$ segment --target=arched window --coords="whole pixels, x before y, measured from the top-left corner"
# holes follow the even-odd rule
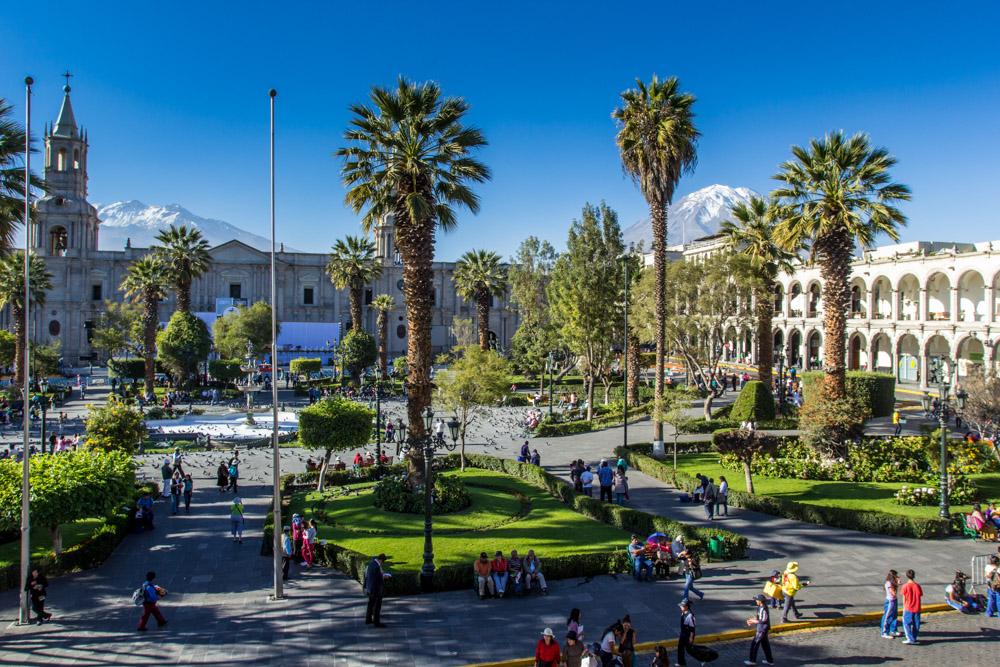
[[[73,158],[73,169],[76,170],[80,169],[80,153],[79,149],[74,149]]]
[[[56,256],[61,256],[65,255],[68,245],[68,235],[65,228],[61,226],[57,226],[51,230],[49,242],[49,254]]]
[[[66,167],[66,160],[67,156],[65,147],[58,150],[57,159],[57,171],[65,171]]]

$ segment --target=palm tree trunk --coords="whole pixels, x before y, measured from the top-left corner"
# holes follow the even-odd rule
[[[489,349],[489,325],[490,305],[491,295],[488,294],[484,295],[480,295],[477,301],[478,328],[480,348],[484,351]]]
[[[420,438],[426,435],[422,412],[431,404],[430,368],[432,359],[431,322],[433,303],[433,286],[434,220],[424,220],[414,224],[405,205],[401,204],[396,212],[397,227],[396,231],[397,243],[403,262],[403,285],[407,322],[407,358],[408,362],[407,389],[408,394],[407,413],[409,424],[409,434],[415,438]],[[408,457],[409,479],[413,488],[424,483],[424,461],[422,448],[413,447]],[[406,195],[401,192],[400,200]]]
[[[186,313],[190,313],[191,309],[191,285],[190,281],[184,280],[178,282],[176,290],[177,310]]]
[[[145,300],[143,317],[144,331],[144,374],[145,392],[147,396],[154,396],[155,367],[155,345],[158,322],[158,299],[148,295]]]
[[[751,462],[745,457],[742,462],[744,470],[747,492],[750,494],[755,494],[752,476],[751,466]]]
[[[758,379],[764,382],[769,389],[772,385],[773,363],[773,336],[772,332],[773,306],[770,295],[773,294],[773,285],[756,290],[755,298],[757,350],[757,367]]]
[[[377,321],[377,325],[379,332],[379,347],[378,351],[379,357],[379,364],[382,375],[385,377],[387,373],[387,348],[388,326],[388,315],[386,311],[379,311]]]
[[[845,234],[832,234],[819,239],[816,244],[817,261],[823,286],[824,334],[824,348],[823,361],[826,374],[824,385],[826,398],[833,400],[842,400],[846,395],[845,387],[846,365],[846,320],[850,297],[850,283],[851,261],[854,248],[850,237]]]
[[[626,397],[629,405],[632,406],[638,405],[639,401],[638,389],[639,387],[639,376],[641,371],[640,350],[640,346],[639,339],[634,330],[630,329],[627,334],[628,357],[629,356],[627,367],[628,376],[628,381],[626,389]]]
[[[15,340],[15,356],[14,360],[15,374],[15,382],[16,388],[23,388],[24,382],[24,364],[26,345],[24,325],[24,309],[12,301],[11,310],[11,317]]]
[[[362,331],[362,288],[351,287],[349,291],[349,302],[351,321],[351,329],[355,331]]]
[[[661,202],[653,200],[650,204],[655,280],[655,330],[654,334],[656,350],[655,357],[655,401],[657,406],[662,406],[664,387],[666,312],[666,252],[667,218],[666,206]],[[658,411],[654,411],[653,424],[654,429],[653,438],[655,442],[663,442],[663,424],[658,415]]]

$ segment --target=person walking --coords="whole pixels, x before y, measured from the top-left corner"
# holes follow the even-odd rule
[[[758,593],[753,599],[756,605],[756,614],[754,618],[747,619],[747,626],[755,628],[755,634],[750,646],[749,658],[744,661],[744,665],[756,665],[757,654],[759,649],[763,649],[764,657],[763,664],[768,665],[774,665],[773,658],[769,642],[770,619],[766,596]]]
[[[293,555],[296,563],[301,565],[303,561],[302,552],[305,528],[302,517],[297,513],[293,515],[291,523],[291,532],[293,544]]]
[[[390,575],[384,572],[384,564],[387,557],[383,552],[372,558],[366,569],[363,584],[364,591],[368,597],[366,612],[365,623],[378,628],[386,627],[381,621],[380,617],[385,581]]]
[[[892,413],[892,423],[894,427],[894,436],[899,436],[901,432],[902,425],[900,409],[897,406]]]
[[[315,556],[315,548],[317,532],[317,524],[315,520],[308,520],[304,522],[305,528],[302,547],[302,556],[306,567],[312,567]]]
[[[160,491],[161,491],[161,497],[165,498],[169,497],[171,481],[173,474],[173,470],[170,459],[169,457],[165,457],[163,462],[160,467],[162,483]]]
[[[238,480],[239,476],[238,459],[234,458],[230,462],[228,469],[229,488],[236,494],[238,493]]]
[[[918,643],[921,615],[921,600],[923,592],[921,587],[915,580],[915,570],[909,569],[906,573],[907,582],[901,588],[904,604],[903,625],[906,638],[903,643],[912,645]]]
[[[52,614],[45,611],[45,603],[47,596],[48,581],[42,571],[36,566],[31,571],[30,576],[26,579],[25,590],[29,597],[31,608],[37,615],[37,622],[40,626],[45,621],[51,619]],[[29,622],[31,621],[29,613]]]
[[[582,667],[584,656],[588,656],[589,654],[583,642],[578,636],[577,631],[568,630],[565,637],[566,642],[563,648],[561,660],[564,667]]]
[[[242,543],[242,536],[245,525],[244,506],[240,497],[236,495],[230,507],[230,514],[231,534],[234,542],[238,543]]]
[[[555,639],[554,633],[551,628],[546,627],[536,645],[536,649],[534,659],[534,667],[559,667],[561,662],[560,646]]]
[[[148,620],[151,615],[157,620],[158,627],[162,627],[168,623],[162,614],[158,606],[158,602],[167,594],[166,590],[158,586],[153,583],[157,574],[153,571],[148,571],[141,587],[142,593],[142,601],[143,612],[137,630],[140,631],[146,631],[146,627]]]
[[[182,487],[182,491],[185,509],[186,513],[190,514],[190,508],[193,491],[193,479],[191,474],[187,472],[184,476]]]
[[[171,508],[172,514],[176,515],[179,510],[180,502],[183,489],[183,481],[180,472],[174,472],[170,482],[170,488]]]
[[[682,595],[682,601],[688,601],[691,592],[697,594],[701,600],[705,598],[704,593],[694,586],[694,581],[701,577],[701,569],[699,560],[697,555],[685,549],[679,556],[684,565],[684,571],[685,583]]]
[[[598,475],[600,487],[600,500],[610,503],[613,501],[612,494],[614,474],[606,459],[602,459],[598,471]]]
[[[707,519],[710,521],[714,520],[714,510],[717,498],[717,488],[714,484],[712,479],[708,479],[705,484],[702,499]]]
[[[222,461],[219,465],[217,472],[217,485],[220,493],[224,492],[229,487],[228,468],[226,462]]]
[[[624,467],[618,466],[613,475],[613,492],[615,496],[615,504],[624,505],[628,489],[627,482],[627,478]]]
[[[985,581],[987,589],[987,598],[986,617],[997,617],[1000,613],[1000,556],[993,555],[989,557],[989,562],[985,567]]]
[[[693,657],[698,658],[692,650],[696,635],[696,620],[692,610],[692,605],[689,600],[685,599],[679,603],[680,613],[680,622],[679,637],[677,647],[677,665],[686,666],[686,655],[689,654]]]
[[[803,616],[796,607],[795,594],[809,583],[801,581],[798,575],[799,565],[797,561],[790,561],[787,565],[782,577],[782,591],[785,597],[785,605],[783,610],[781,619],[782,623],[787,623],[788,619],[789,613],[793,613],[796,619],[801,619]]]
[[[619,644],[619,655],[622,660],[623,667],[633,667],[635,658],[637,638],[637,633],[631,622],[630,615],[626,614],[622,619],[622,631],[621,640]]]
[[[594,475],[591,468],[588,464],[580,474],[581,489],[583,494],[588,497],[592,497]]]
[[[293,558],[294,549],[289,526],[283,527],[282,544],[282,580],[289,580],[289,574],[290,564]]]
[[[899,636],[897,631],[898,617],[898,599],[899,578],[896,570],[890,570],[887,575],[884,582],[885,598],[880,636],[885,639],[891,639]]]
[[[728,517],[728,499],[729,485],[725,476],[720,476],[720,484],[718,488],[716,501],[715,512],[716,519],[717,517],[724,516]]]
[[[601,633],[601,638],[599,644],[599,651],[598,655],[601,662],[601,667],[612,667],[617,645],[620,644],[623,627],[620,620],[617,620]]]

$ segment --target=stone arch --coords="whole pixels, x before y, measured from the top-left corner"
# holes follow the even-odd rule
[[[849,336],[847,360],[848,364],[848,370],[868,370],[869,366],[869,356],[866,337],[862,332],[855,332]]]
[[[898,314],[899,319],[904,320],[918,320],[923,317],[920,300],[920,284],[919,279],[912,273],[901,277],[897,283],[896,288],[898,292],[897,302]]]
[[[984,369],[985,357],[985,347],[982,341],[975,336],[969,335],[960,340],[957,345],[955,357],[956,361],[957,378],[961,380],[975,373]]]
[[[789,308],[791,317],[805,317],[805,304],[806,300],[804,294],[801,283],[794,281],[789,286]]]
[[[773,348],[775,355],[780,351],[784,351],[783,347],[785,339],[784,332],[780,329],[774,329],[772,334],[772,338]]]
[[[871,298],[871,318],[880,320],[887,319],[891,319],[893,310],[892,305],[892,300],[893,292],[891,283],[886,276],[878,276],[872,281]]]
[[[739,336],[735,326],[730,326],[725,330],[724,339],[723,352],[725,361],[732,361],[738,358],[738,348],[737,350]]]
[[[867,317],[868,309],[869,294],[865,283],[863,279],[859,277],[855,277],[851,280],[850,287],[850,307],[849,309],[850,317],[857,318],[863,318]]]
[[[921,378],[921,368],[920,363],[921,351],[920,342],[914,334],[906,333],[899,337],[896,343],[896,378],[901,383],[918,383]]]
[[[927,315],[926,320],[951,320],[951,281],[945,273],[937,271],[928,276],[926,285]]]
[[[968,270],[958,278],[958,320],[968,322],[984,322],[988,320],[989,309],[986,299],[986,285],[981,273],[976,270]]]
[[[952,357],[952,347],[950,341],[943,335],[938,332],[927,337],[924,343],[924,363],[928,373],[927,378],[928,382],[933,381],[930,372],[932,365],[935,361],[940,360],[944,362],[944,369],[945,377],[951,379],[954,374],[954,369]]]
[[[773,315],[778,316],[783,315],[784,303],[784,298],[785,296],[783,287],[779,284],[775,284],[772,296]]]
[[[893,358],[892,341],[885,332],[876,334],[872,339],[870,359],[872,370],[878,372],[893,373]]]
[[[49,233],[49,242],[48,251],[50,255],[56,256],[60,256],[64,255],[69,246],[69,242],[68,233],[65,227],[59,225],[51,229]]]
[[[790,367],[794,366],[803,367],[803,351],[802,347],[803,339],[802,333],[797,329],[793,328],[788,335],[788,363]]]
[[[812,281],[809,285],[806,291],[807,307],[807,312],[806,316],[812,318],[818,318],[822,309],[822,289],[819,281]]]
[[[823,352],[822,335],[819,330],[813,329],[808,335],[806,341],[806,350],[807,368],[812,369],[817,369],[822,368],[822,356]]]

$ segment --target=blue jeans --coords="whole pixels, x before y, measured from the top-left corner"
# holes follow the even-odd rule
[[[234,538],[239,537],[241,540],[242,536],[244,523],[243,517],[239,518],[231,518],[231,533]]]
[[[624,505],[624,501],[625,495],[624,493],[615,493],[615,503],[619,505]]]
[[[509,577],[509,573],[505,572],[503,573],[494,573],[491,575],[496,589],[497,595],[502,596],[506,589]]]
[[[898,619],[898,601],[895,599],[886,599],[884,603],[883,614],[881,625],[881,634],[886,635],[892,635],[897,631]]]
[[[653,570],[653,564],[651,560],[643,557],[636,557],[634,560],[634,577],[641,580],[643,570],[645,570],[647,580],[648,579],[652,578]]]
[[[987,604],[986,615],[990,617],[994,617],[1000,614],[1000,592],[994,591],[991,589],[987,589]]]
[[[903,625],[905,634],[908,641],[914,642],[918,640],[920,625],[920,612],[903,611]]]
[[[682,599],[689,599],[690,592],[693,592],[703,599],[705,594],[695,587],[693,574],[689,571],[685,573],[685,583],[683,591]]]
[[[180,496],[179,494],[175,494],[171,493],[171,508],[173,514],[177,514],[179,506]]]
[[[964,606],[959,602],[955,602],[947,598],[945,600],[946,603],[953,608],[963,613],[972,614],[978,613],[980,610],[977,603],[973,598],[967,596],[963,599],[968,603],[968,606]]]

